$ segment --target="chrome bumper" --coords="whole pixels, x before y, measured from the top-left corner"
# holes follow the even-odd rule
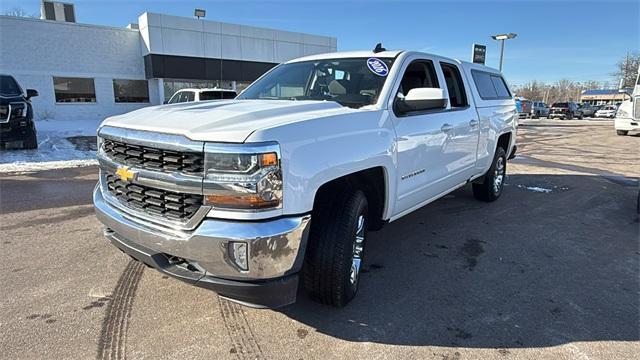
[[[203,269],[205,275],[223,279],[240,280],[261,280],[272,279],[296,273],[301,270],[309,228],[310,215],[281,218],[275,220],[254,222],[248,221],[230,221],[206,218],[193,230],[189,231],[169,229],[144,220],[111,205],[104,199],[100,186],[96,186],[93,195],[93,200],[97,217],[114,237],[145,249],[171,257],[177,257],[185,260],[194,267]],[[228,252],[229,244],[233,241],[247,242],[249,249],[249,271],[243,271],[236,266],[230,258]]]

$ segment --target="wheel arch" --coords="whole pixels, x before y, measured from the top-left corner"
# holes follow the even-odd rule
[[[381,228],[388,218],[388,213],[390,205],[389,200],[391,199],[390,192],[389,172],[385,166],[380,165],[352,172],[326,181],[316,189],[313,195],[313,208],[316,209],[319,202],[329,198],[334,194],[339,193],[343,188],[357,189],[362,190],[367,198],[370,216],[370,229],[376,230]]]

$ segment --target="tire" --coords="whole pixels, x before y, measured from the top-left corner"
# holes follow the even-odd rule
[[[482,183],[472,183],[473,194],[476,199],[487,202],[493,202],[499,198],[503,190],[506,173],[507,160],[505,151],[502,147],[498,147],[496,150],[493,161],[490,168],[482,178]]]
[[[36,149],[38,148],[37,137],[35,132],[33,132],[24,140],[23,141],[23,149]]]
[[[628,131],[624,130],[616,130],[616,134],[620,136],[626,136],[628,133]]]
[[[568,120],[572,120],[573,118],[573,113],[571,113],[567,115],[566,118]]]
[[[303,270],[303,277],[304,287],[308,295],[313,299],[321,303],[338,307],[342,307],[349,303],[356,295],[360,278],[360,273],[369,221],[368,216],[368,202],[363,192],[359,190],[344,190],[341,194],[335,194],[329,199],[324,199],[324,203],[317,202],[312,217],[312,221]]]

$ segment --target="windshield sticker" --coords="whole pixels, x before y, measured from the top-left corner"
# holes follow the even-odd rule
[[[372,71],[375,74],[379,76],[387,76],[389,71],[387,66],[384,62],[377,58],[369,58],[367,61],[367,66],[371,72]]]

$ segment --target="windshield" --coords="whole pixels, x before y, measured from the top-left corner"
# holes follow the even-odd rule
[[[277,67],[247,88],[237,99],[302,100],[335,101],[344,106],[356,108],[376,103],[389,71],[375,72],[366,63],[371,63],[372,59],[362,58],[347,58],[345,59],[328,59],[284,64]],[[372,62],[377,66],[374,70],[379,70],[382,61],[388,70],[392,66],[393,58],[381,58]]]
[[[0,75],[0,94],[4,96],[18,96],[22,94],[22,90],[21,89],[13,77],[5,75]]]
[[[555,103],[551,106],[553,107],[566,108],[568,107],[568,103],[564,102],[566,103]]]

